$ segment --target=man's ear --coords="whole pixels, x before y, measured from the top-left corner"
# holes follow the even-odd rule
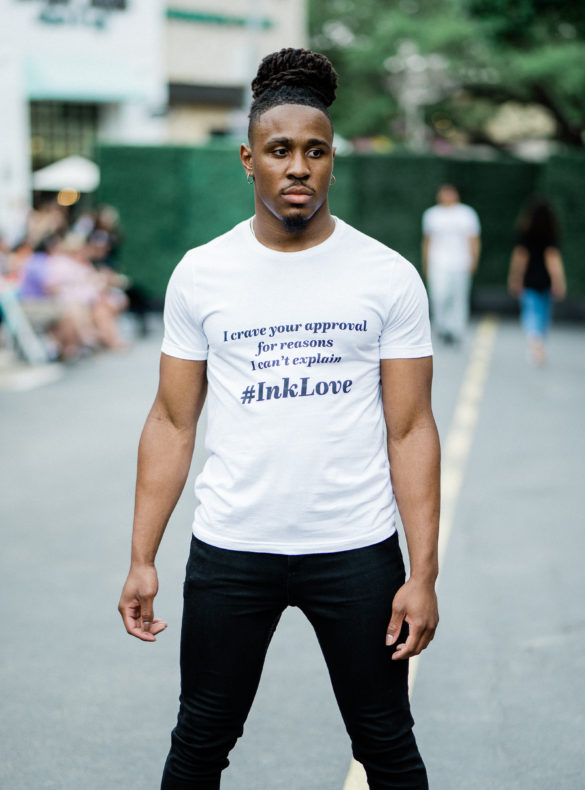
[[[240,147],[240,158],[247,175],[253,175],[252,152],[250,146],[242,143]]]

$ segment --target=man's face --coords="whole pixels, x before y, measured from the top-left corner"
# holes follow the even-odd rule
[[[324,113],[315,108],[301,105],[288,104],[278,106],[263,113],[254,125],[250,147],[242,146],[241,156],[245,169],[254,174],[256,195],[256,213],[278,219],[291,231],[302,229],[313,216],[326,205],[333,165],[334,151],[332,143],[333,134],[330,122]]]
[[[459,196],[457,191],[452,187],[448,186],[444,186],[439,189],[437,196],[437,202],[441,205],[446,206],[450,206],[454,205],[459,202]]]

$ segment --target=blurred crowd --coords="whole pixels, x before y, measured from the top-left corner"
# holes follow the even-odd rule
[[[85,212],[72,221],[66,209],[51,201],[30,212],[24,237],[10,248],[0,247],[0,290],[15,295],[23,315],[46,347],[49,359],[71,361],[91,354],[101,349],[123,349],[127,342],[120,328],[119,317],[128,309],[130,285],[126,277],[116,271],[116,260],[121,241],[121,233],[118,212],[112,207],[107,205]]]

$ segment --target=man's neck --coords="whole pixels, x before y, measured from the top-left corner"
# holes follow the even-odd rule
[[[329,208],[325,206],[309,220],[305,227],[297,231],[288,229],[283,222],[272,214],[257,209],[256,214],[252,221],[252,230],[257,240],[266,247],[282,252],[295,252],[310,248],[321,243],[331,236],[335,228],[335,221],[329,212]]]

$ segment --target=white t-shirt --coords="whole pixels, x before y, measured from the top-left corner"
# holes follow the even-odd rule
[[[194,487],[199,502],[193,522],[193,533],[206,543],[229,549],[288,554],[322,553],[363,547],[383,540],[395,531],[395,503],[390,480],[380,385],[380,358],[420,358],[432,354],[426,292],[415,268],[395,252],[337,219],[334,233],[321,244],[299,252],[284,253],[267,248],[254,238],[248,220],[207,244],[189,251],[174,271],[166,293],[164,354],[188,360],[207,360],[208,391],[206,448],[210,454]]]
[[[425,210],[423,217],[423,234],[429,237],[428,261],[430,273],[435,269],[454,271],[468,271],[472,262],[470,238],[480,234],[480,224],[476,212],[470,207],[464,204],[459,203],[449,206],[437,205]]]

